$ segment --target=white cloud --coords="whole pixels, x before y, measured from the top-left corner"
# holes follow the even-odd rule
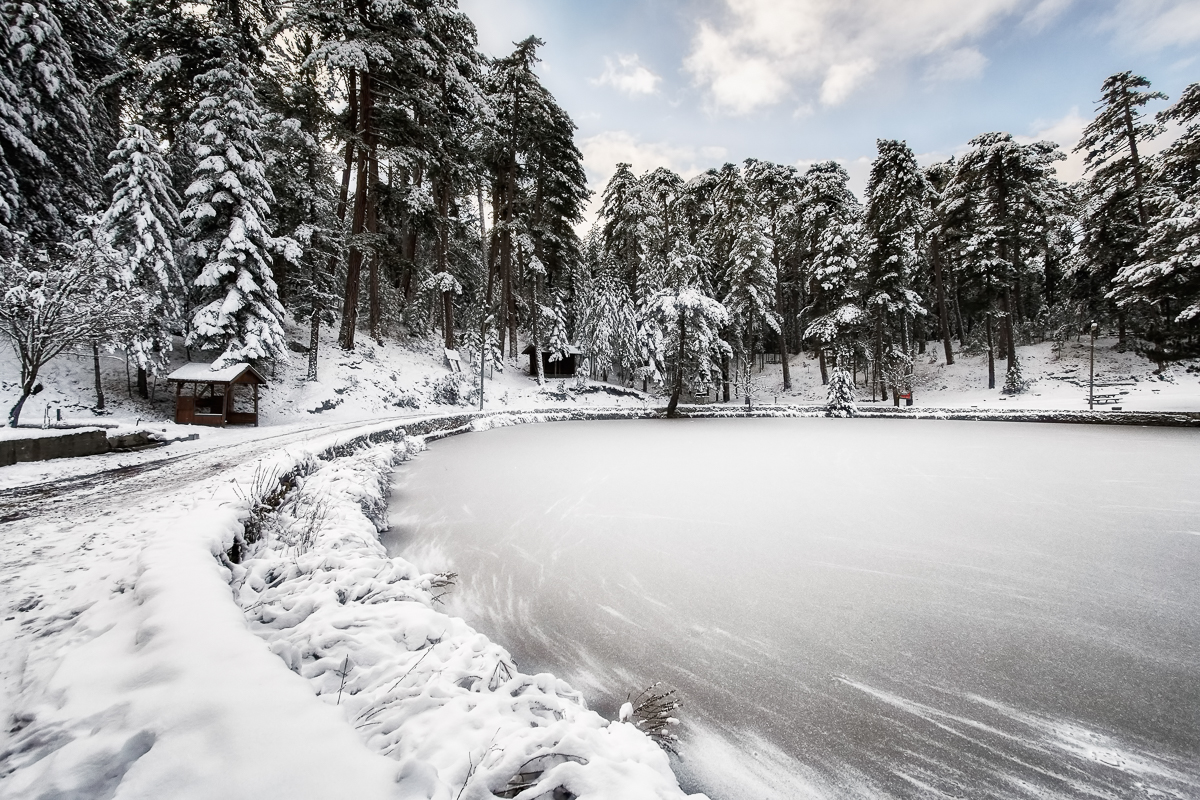
[[[605,70],[593,83],[599,85],[608,85],[630,96],[655,94],[662,77],[655,74],[642,64],[636,54],[631,55],[619,54],[615,63],[611,58],[605,57]]]
[[[601,192],[614,173],[618,163],[629,163],[636,175],[661,167],[670,168],[687,180],[705,169],[723,163],[727,151],[721,147],[697,147],[676,145],[663,142],[644,142],[626,131],[607,131],[582,139],[579,143],[590,187],[594,192],[585,215],[585,228],[595,220],[601,204]]]
[[[987,58],[975,48],[967,47],[949,52],[939,61],[931,65],[925,72],[925,80],[930,83],[946,83],[950,82],[972,80],[981,76],[988,62]]]
[[[1200,2],[1196,0],[1118,0],[1116,7],[1104,21],[1103,26],[1112,31],[1116,37],[1138,49],[1151,51],[1167,47],[1192,45],[1200,42]]]
[[[1024,25],[1035,31],[1040,31],[1055,20],[1073,4],[1074,0],[1040,0],[1030,11],[1026,13],[1022,21]]]
[[[1004,19],[1023,12],[1045,18],[1060,11],[1065,0],[799,0],[725,0],[723,17],[701,21],[684,64],[697,84],[707,89],[714,110],[740,115],[780,102],[791,95],[816,93],[825,105],[842,104],[874,75],[915,66],[929,70],[935,77],[956,66],[967,76],[978,74],[987,60],[971,45]]]
[[[823,104],[832,106],[840,104],[862,84],[876,69],[876,62],[871,58],[865,57],[848,63],[834,64],[829,67],[820,92],[820,99]]]

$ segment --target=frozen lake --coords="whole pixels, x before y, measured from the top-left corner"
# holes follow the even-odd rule
[[[427,569],[452,569],[461,575],[449,608],[511,651],[524,672],[553,671],[584,692],[593,708],[612,719],[626,694],[659,679],[677,688],[684,703],[681,756],[674,764],[686,788],[718,798],[881,797],[992,797],[1200,798],[1200,431],[1001,423],[762,419],[586,422],[519,426],[440,441],[397,472],[388,548]]]

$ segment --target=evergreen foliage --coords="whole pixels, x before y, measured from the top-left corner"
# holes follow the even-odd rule
[[[270,264],[275,253],[282,253],[291,261],[297,260],[299,247],[290,239],[271,237],[268,226],[274,195],[266,180],[264,158],[259,144],[263,117],[251,83],[249,70],[228,38],[217,45],[223,53],[197,81],[206,93],[190,120],[199,131],[192,185],[187,190],[188,204],[182,215],[188,242],[184,257],[189,276],[193,274],[198,300],[188,337],[189,344],[220,351],[217,363],[287,361],[283,320],[284,314]]]
[[[121,344],[139,369],[157,373],[165,366],[172,347],[172,335],[180,326],[184,288],[176,257],[176,240],[180,233],[178,198],[171,185],[171,172],[151,132],[142,126],[133,125],[109,157],[113,166],[105,177],[114,187],[111,202],[99,221],[99,229],[107,244],[119,252],[121,263],[118,281],[123,288],[137,290],[148,302],[140,323],[129,339]]]
[[[1040,337],[1062,338],[1096,321],[1161,364],[1200,351],[1200,92],[1194,83],[1168,108],[1146,78],[1124,71],[1103,81],[1096,115],[1079,142],[1088,176],[1067,187],[1055,176],[1056,148],[993,132],[974,138],[965,154],[922,170],[905,142],[880,139],[863,203],[852,195],[844,167],[823,161],[805,170],[755,159],[707,170],[687,180],[665,167],[638,174],[622,163],[602,190],[599,217],[584,238],[576,234],[589,195],[573,121],[537,76],[540,39],[531,35],[497,60],[480,53],[474,24],[453,0],[351,4],[333,0],[301,0],[287,5],[138,0],[35,0],[0,3],[0,257],[27,263],[34,249],[74,248],[99,231],[88,256],[104,263],[102,284],[139,322],[90,345],[119,348],[143,378],[168,364],[174,334],[184,332],[189,354],[207,360],[277,362],[286,358],[286,324],[308,324],[309,378],[316,381],[321,327],[338,324],[341,347],[353,349],[359,328],[375,339],[423,337],[440,327],[444,344],[487,351],[498,369],[529,343],[557,360],[579,346],[582,366],[594,376],[667,392],[748,386],[751,365],[768,356],[781,362],[786,390],[794,353],[815,354],[825,382],[870,385],[873,397],[911,389],[913,359],[939,338],[948,364],[957,346],[987,350],[991,387],[996,388],[996,358],[1005,361],[1004,391],[1024,388],[1016,345]],[[1169,125],[1182,133],[1154,155],[1148,145]]]

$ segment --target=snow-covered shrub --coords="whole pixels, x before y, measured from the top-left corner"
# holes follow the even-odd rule
[[[552,674],[520,674],[509,653],[458,619],[437,611],[438,597],[454,584],[452,574],[424,574],[404,559],[389,557],[377,534],[386,527],[386,494],[393,465],[421,447],[422,440],[408,438],[314,465],[315,471],[298,477],[293,495],[324,503],[329,511],[304,552],[271,533],[233,573],[234,593],[253,630],[288,667],[309,682],[320,699],[340,710],[369,748],[397,760],[400,785],[425,797],[481,800],[491,797],[635,797],[650,800],[679,800],[683,798],[666,756],[648,736],[663,735],[676,704],[672,695],[651,690],[633,724],[610,723],[587,709],[582,696]],[[275,516],[293,515],[290,498]]]
[[[676,690],[660,688],[662,682],[656,682],[634,697],[629,697],[619,710],[619,722],[631,724],[643,732],[662,749],[675,754],[679,737],[671,731],[671,726],[678,725],[679,721],[673,714],[683,705],[676,696]]]
[[[465,375],[458,373],[450,373],[436,379],[430,383],[430,398],[434,403],[446,405],[470,405],[478,401],[478,388]]]
[[[851,417],[857,415],[857,407],[855,401],[855,391],[851,375],[845,368],[837,367],[832,370],[827,390],[826,415],[830,417]]]
[[[1010,395],[1022,393],[1028,386],[1028,382],[1024,379],[1019,360],[1013,360],[1009,365],[1006,374],[1005,384],[1002,389],[1002,393]]]

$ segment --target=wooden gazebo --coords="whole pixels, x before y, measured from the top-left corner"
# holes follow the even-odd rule
[[[189,363],[170,374],[166,380],[175,384],[176,396],[175,423],[220,426],[228,424],[258,425],[259,386],[268,382],[248,363],[239,363],[215,369],[213,364],[201,363]],[[235,386],[245,385],[249,389],[235,393]],[[235,399],[240,393],[242,402],[235,407]],[[252,399],[252,412],[244,408]]]
[[[575,377],[577,369],[577,358],[581,353],[580,349],[572,345],[567,347],[567,356],[551,361],[551,351],[542,348],[543,373],[547,378],[568,377]],[[535,349],[531,343],[521,353],[530,357],[529,363],[530,375],[536,375]]]

